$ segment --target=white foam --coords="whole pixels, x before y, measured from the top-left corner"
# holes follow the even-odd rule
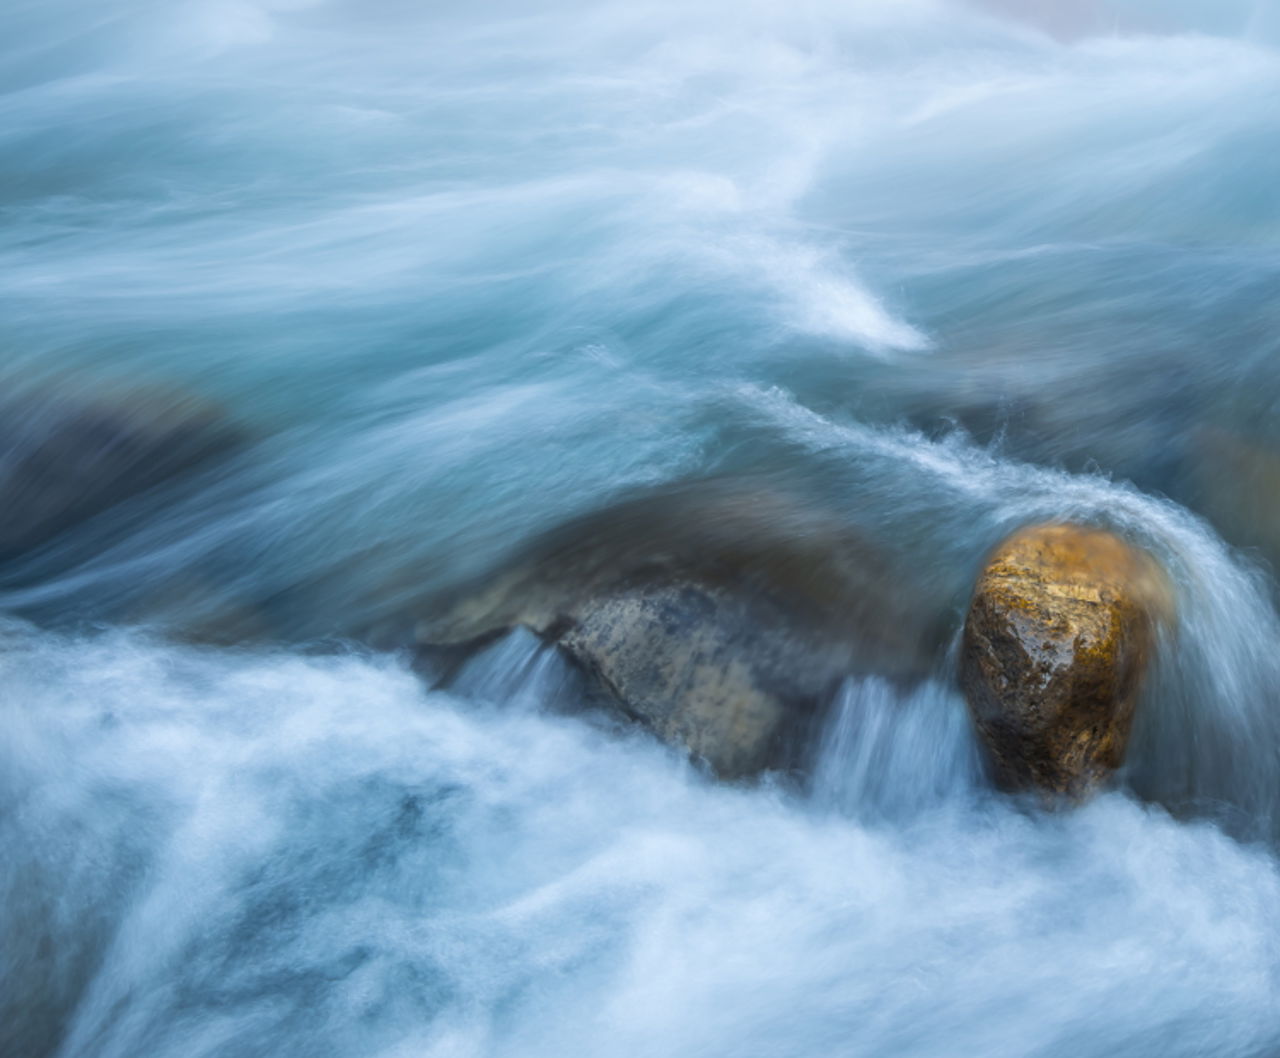
[[[1247,1054],[1280,1041],[1271,997],[1280,951],[1271,911],[1280,895],[1280,873],[1270,856],[1111,795],[1076,814],[1039,820],[938,781],[950,765],[915,754],[884,771],[898,787],[935,791],[889,827],[816,811],[791,795],[713,786],[644,737],[620,741],[574,719],[484,707],[424,693],[410,674],[382,661],[176,651],[117,636],[75,643],[22,634],[10,638],[3,696],[6,866],[4,977],[22,989],[18,960],[44,935],[73,963],[80,943],[104,945],[70,1021],[64,1052],[88,1056],[272,1053],[541,1055],[826,1054],[836,1049],[921,1056],[951,1050],[1002,1055],[1133,1052]],[[95,877],[109,887],[94,894],[65,887]],[[113,917],[106,939],[89,927],[101,913]]]

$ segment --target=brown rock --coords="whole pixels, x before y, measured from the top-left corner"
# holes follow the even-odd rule
[[[970,709],[1001,786],[1082,797],[1123,762],[1139,689],[1153,649],[1158,624],[1172,615],[1172,588],[1153,558],[1108,531],[1071,525],[1027,527],[1004,540],[988,558],[974,591],[964,629],[961,678]]]

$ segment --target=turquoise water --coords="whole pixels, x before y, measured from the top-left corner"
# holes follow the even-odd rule
[[[1277,825],[1280,659],[1272,566],[1280,549],[1269,483],[1280,385],[1280,16],[1272,3],[828,1],[735,3],[81,2],[9,2],[0,23],[0,402],[148,387],[215,405],[244,440],[234,455],[158,495],[139,496],[0,566],[4,675],[0,685],[0,1052],[17,1056],[912,1055],[1270,1055],[1280,1050]],[[982,554],[1027,521],[1080,516],[1117,526],[1156,552],[1176,580],[1180,621],[1148,691],[1120,787],[1079,812],[1048,817],[987,791],[944,643],[929,680],[908,692],[870,677],[849,682],[833,705],[813,782],[720,787],[646,737],[573,712],[580,689],[558,659],[520,632],[477,657],[451,692],[427,691],[390,638],[431,612],[436,592],[489,570],[537,532],[645,486],[726,471],[759,474],[809,492],[883,548],[912,605],[954,630]]]

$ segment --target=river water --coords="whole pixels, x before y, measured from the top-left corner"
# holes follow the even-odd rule
[[[1280,1052],[1280,634],[1273,569],[1280,545],[1280,10],[1268,0],[636,1],[9,0],[0,19],[0,401],[43,408],[35,394],[188,393],[222,411],[243,440],[232,458],[100,514],[0,567],[0,1054],[21,1058],[608,1056],[1273,1055]],[[537,533],[643,488],[705,474],[762,476],[808,493],[883,549],[888,581],[946,630],[927,679],[908,687],[871,673],[852,676],[832,704],[810,778],[718,785],[673,750],[588,709],[577,673],[524,630],[491,644],[445,689],[430,689],[388,630],[427,616],[437,592],[493,569]],[[1017,525],[1067,517],[1109,524],[1152,551],[1171,573],[1178,602],[1118,786],[1077,811],[1048,813],[990,791],[955,681],[953,638],[982,555]]]

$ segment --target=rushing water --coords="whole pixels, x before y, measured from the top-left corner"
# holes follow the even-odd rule
[[[241,441],[230,457],[106,511],[0,566],[0,1055],[4,1058],[833,1055],[1271,1055],[1280,1052],[1280,635],[1273,568],[1280,540],[1280,9],[1270,0],[819,0],[431,3],[406,0],[8,0],[0,16],[0,441],[37,428],[50,399],[147,388],[163,406],[185,393],[223,412]],[[1027,521],[1076,517],[1113,526],[1151,550],[1172,574],[1178,603],[1117,789],[1074,812],[1048,814],[989,790],[944,642],[928,679],[908,689],[872,674],[851,677],[832,704],[811,779],[717,786],[673,751],[582,706],[580,677],[524,630],[493,643],[436,691],[376,634],[426,616],[436,592],[489,570],[538,532],[642,487],[706,473],[752,473],[807,493],[882,547],[909,603],[954,632],[982,554]],[[31,497],[0,496],[11,522]]]

